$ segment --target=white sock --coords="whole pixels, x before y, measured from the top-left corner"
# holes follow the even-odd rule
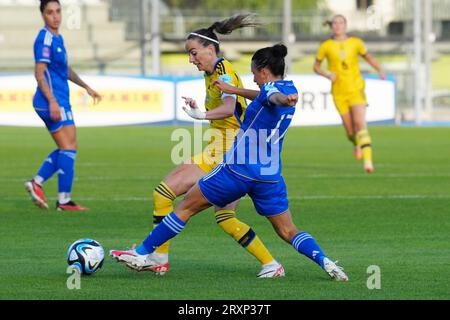
[[[44,180],[41,176],[38,175],[33,178],[33,179],[35,183],[42,187],[45,181]]]
[[[69,193],[61,192],[63,193],[58,193],[58,202],[61,204],[66,204],[71,201],[71,194]]]

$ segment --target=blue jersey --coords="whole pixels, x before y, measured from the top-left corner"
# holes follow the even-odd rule
[[[68,79],[68,61],[63,39],[61,35],[56,36],[46,28],[43,28],[39,33],[34,44],[34,51],[35,63],[47,63],[47,70],[45,73],[45,77],[50,88],[59,105],[70,110],[70,103]],[[48,109],[49,103],[38,85],[33,101],[34,108],[43,109]]]
[[[248,106],[241,129],[236,138],[233,146],[225,156],[224,162],[233,172],[244,177],[257,181],[274,183],[280,181],[282,168],[281,161],[281,154],[283,142],[288,128],[295,112],[295,107],[281,106],[272,104],[269,99],[274,93],[281,93],[286,95],[298,93],[292,81],[287,81],[281,80],[279,81],[267,83],[262,86],[260,93],[254,101]]]

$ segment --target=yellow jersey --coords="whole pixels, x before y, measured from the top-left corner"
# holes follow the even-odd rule
[[[216,63],[212,74],[205,73],[204,76],[206,89],[205,106],[206,111],[208,111],[216,108],[223,104],[222,99],[229,95],[222,92],[215,86],[211,87],[211,82],[216,79],[219,79],[236,87],[243,88],[242,81],[235,71],[231,63],[223,58],[220,58]],[[223,131],[227,129],[239,129],[241,126],[247,106],[245,98],[236,95],[236,103],[235,114],[232,116],[224,119],[216,120],[210,120],[210,127],[219,129]]]
[[[332,86],[332,95],[345,95],[352,92],[364,90],[365,84],[359,68],[358,60],[358,56],[367,54],[367,50],[362,39],[355,37],[350,37],[343,41],[337,41],[331,38],[323,42],[319,47],[316,58],[320,61],[322,61],[326,58],[328,62],[328,68],[333,73],[338,77]]]

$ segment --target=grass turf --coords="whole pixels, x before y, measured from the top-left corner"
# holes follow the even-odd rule
[[[0,271],[0,299],[414,299],[448,299],[450,290],[448,277],[450,230],[450,128],[372,127],[376,173],[370,176],[363,173],[361,164],[353,160],[350,146],[341,127],[291,128],[285,142],[283,160],[290,205],[296,224],[311,233],[329,256],[340,260],[351,280],[347,283],[334,283],[318,266],[299,254],[275,235],[267,220],[258,216],[248,198],[241,201],[237,216],[252,226],[278,260],[283,263],[287,276],[281,279],[256,279],[255,275],[259,270],[258,262],[216,226],[211,209],[194,218],[172,244],[171,269],[164,277],[130,271],[106,256],[103,268],[95,275],[81,278],[81,290],[67,290],[66,251],[71,242],[86,236],[100,241],[106,251],[139,243],[151,229],[152,213],[151,193],[153,189],[173,167],[170,158],[172,128],[150,127],[78,128],[79,151],[73,198],[92,210],[88,213],[59,213],[54,210],[41,211],[30,202],[23,188],[23,181],[34,174],[45,157],[54,147],[45,129],[14,128],[2,127],[0,131]],[[367,268],[375,264],[381,268],[381,290],[369,290],[366,285],[368,277]],[[54,178],[44,187],[53,208],[58,180]]]

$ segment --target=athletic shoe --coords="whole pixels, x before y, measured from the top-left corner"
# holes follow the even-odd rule
[[[280,263],[276,262],[272,263],[270,263],[263,265],[261,271],[257,274],[257,278],[277,278],[285,276],[285,272],[283,267]]]
[[[69,202],[65,204],[60,204],[57,200],[56,205],[56,210],[59,211],[88,211],[88,209],[79,205],[78,205],[72,201],[69,201]]]
[[[363,157],[361,148],[357,146],[355,146],[354,149],[354,156],[356,160],[361,160],[362,158]]]
[[[329,274],[331,278],[335,279],[337,281],[348,281],[348,276],[343,272],[343,268],[337,265],[338,261],[334,262],[327,258],[324,258],[323,262],[324,268],[325,271]]]
[[[120,263],[124,263],[128,268],[139,272],[146,271],[156,271],[156,267],[160,266],[158,263],[152,260],[152,254],[142,255],[138,254],[135,249],[135,244],[131,249],[127,250],[110,250],[110,256]]]
[[[48,209],[48,205],[44,194],[41,186],[34,182],[34,180],[30,180],[30,181],[25,182],[25,188],[29,193],[31,197],[33,202],[39,207],[43,209]]]
[[[374,171],[374,167],[372,161],[369,160],[365,160],[364,163],[364,171],[367,173],[373,173]]]
[[[169,270],[168,255],[169,254],[165,254],[155,253],[155,252],[148,255],[147,260],[151,260],[152,264],[151,265],[142,267],[139,271],[149,271],[153,272],[157,275],[163,276]]]

